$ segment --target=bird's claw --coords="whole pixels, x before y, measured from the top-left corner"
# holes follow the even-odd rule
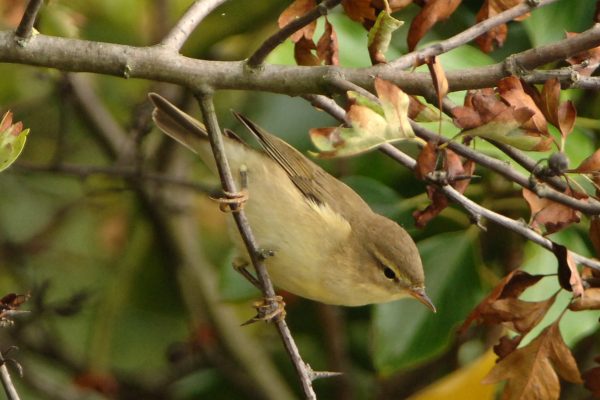
[[[256,308],[257,312],[256,316],[243,323],[242,326],[248,325],[260,321],[265,321],[267,322],[278,321],[285,318],[286,314],[285,309],[285,304],[282,297],[276,295],[276,296],[268,298],[263,299],[254,303],[253,306]]]

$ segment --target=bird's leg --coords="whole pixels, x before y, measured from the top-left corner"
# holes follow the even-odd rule
[[[245,204],[249,200],[248,186],[247,167],[244,165],[242,165],[239,171],[240,175],[241,189],[237,192],[233,192],[223,191],[223,197],[215,198],[211,197],[211,199],[219,203],[219,209],[223,212],[238,212],[243,209]]]
[[[286,315],[285,308],[285,304],[281,296],[275,295],[277,296],[264,298],[262,300],[254,302],[253,305],[257,311],[257,315],[242,324],[243,326],[260,321],[264,321],[269,322],[284,319]]]
[[[244,277],[253,285],[258,289],[262,290],[261,284],[258,280],[247,268],[249,264],[244,258],[240,257],[236,257],[232,263],[233,268]],[[258,257],[264,261],[269,257],[271,257],[275,255],[274,251],[269,249],[258,249]]]

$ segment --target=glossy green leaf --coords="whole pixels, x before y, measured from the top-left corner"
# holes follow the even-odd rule
[[[434,314],[421,304],[412,299],[408,299],[376,306],[373,321],[373,357],[376,368],[383,374],[387,374],[423,363],[444,351],[451,342],[455,328],[466,316],[482,295],[477,270],[477,259],[474,247],[475,235],[463,232],[457,232],[437,235],[417,244],[425,267],[426,283],[426,291],[436,306],[438,311]]]

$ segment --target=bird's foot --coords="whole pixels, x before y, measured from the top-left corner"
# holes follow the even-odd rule
[[[212,200],[216,201],[219,205],[219,209],[223,212],[238,212],[243,210],[245,204],[249,198],[249,194],[247,189],[243,189],[238,192],[233,193],[227,191],[223,191],[223,197],[211,197]]]
[[[254,303],[253,306],[256,308],[257,312],[256,316],[243,323],[242,326],[248,325],[255,322],[262,321],[269,322],[278,321],[285,318],[286,314],[285,309],[285,304],[281,296],[276,295],[276,296],[268,298],[263,299]]]

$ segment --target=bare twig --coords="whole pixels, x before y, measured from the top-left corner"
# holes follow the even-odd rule
[[[44,165],[27,163],[28,162],[18,162],[14,165],[14,169],[30,172],[56,173],[73,176],[80,178],[85,178],[95,175],[102,175],[125,179],[138,182],[146,181],[150,181],[162,184],[172,185],[186,188],[201,193],[212,195],[216,193],[216,187],[186,180],[167,175],[141,171],[127,166],[99,166],[68,164],[64,163]]]
[[[30,0],[25,11],[20,23],[15,32],[16,36],[21,39],[29,39],[32,34],[33,28],[36,18],[43,3],[43,0]]]
[[[249,67],[254,68],[262,64],[268,55],[287,38],[295,32],[322,16],[327,14],[328,10],[339,4],[342,0],[325,0],[312,10],[289,23],[264,41],[262,45],[248,58],[247,63]]]
[[[539,8],[553,3],[559,0],[541,0],[535,6],[528,2],[524,2],[518,5],[476,24],[452,37],[417,51],[412,52],[402,56],[387,65],[391,68],[405,69],[412,67],[427,58],[442,54],[471,41],[483,34],[498,26],[506,23],[529,12],[534,8]]]
[[[230,193],[238,193],[225,155],[223,141],[219,125],[216,116],[212,99],[212,94],[200,93],[198,97],[203,116],[207,129],[211,146],[224,191]],[[260,250],[244,212],[234,206],[232,213],[255,270],[266,300],[274,306],[275,291],[260,255]],[[312,386],[313,373],[310,368],[302,359],[284,317],[278,317],[273,320],[282,339],[300,380],[304,394],[307,399],[317,399]]]
[[[15,388],[10,375],[7,365],[7,361],[4,357],[0,351],[0,381],[3,387],[7,397],[10,400],[19,400],[20,398],[18,393]]]
[[[216,8],[228,0],[197,0],[192,4],[171,30],[160,43],[161,45],[176,51],[179,51],[198,24]]]

